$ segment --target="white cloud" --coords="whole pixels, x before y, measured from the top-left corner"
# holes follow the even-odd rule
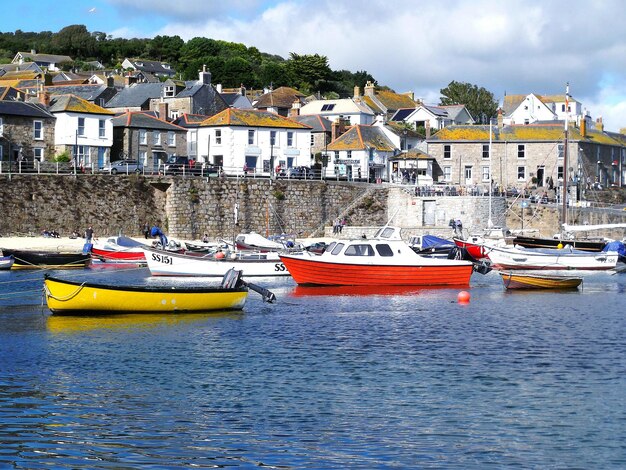
[[[626,88],[626,37],[622,32],[626,11],[618,0],[607,0],[596,2],[558,0],[550,2],[484,0],[439,2],[403,0],[388,1],[325,0],[314,2],[297,1],[275,1],[268,7],[254,1],[222,2],[188,1],[179,9],[171,1],[134,0],[108,0],[117,4],[133,4],[136,9],[145,8],[165,15],[169,9],[173,21],[152,34],[180,35],[185,40],[200,36],[242,43],[287,58],[290,52],[323,54],[327,56],[332,69],[367,70],[381,83],[400,91],[414,90],[417,95],[436,102],[440,90],[453,80],[468,82],[483,86],[502,99],[504,93],[528,93],[549,94],[562,93],[566,82],[570,82],[573,96],[583,102],[596,117],[602,111],[606,127],[615,130],[626,125],[626,98],[615,91]],[[193,22],[181,13],[182,9],[195,12]],[[603,81],[607,75],[614,77],[610,87]]]

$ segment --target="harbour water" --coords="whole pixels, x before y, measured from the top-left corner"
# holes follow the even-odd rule
[[[243,312],[188,315],[130,315],[102,318],[53,317],[41,306],[42,272],[0,271],[0,468],[189,468],[193,467],[276,468],[626,468],[626,274],[594,273],[586,275],[582,290],[566,292],[506,292],[497,273],[472,276],[470,304],[457,304],[458,289],[394,289],[390,292],[297,288],[291,279],[258,283],[271,289],[279,297],[276,305],[265,304],[252,292]],[[105,282],[165,282],[148,278],[147,271],[84,270],[59,273],[65,276],[97,276]]]

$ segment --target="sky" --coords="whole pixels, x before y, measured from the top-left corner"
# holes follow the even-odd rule
[[[601,116],[606,130],[617,131],[626,127],[626,12],[621,0],[505,0],[426,0],[136,0],[39,0],[35,3],[15,0],[4,5],[0,23],[0,31],[57,31],[70,24],[84,24],[90,32],[101,31],[114,37],[149,38],[159,35],[177,35],[186,41],[197,36],[242,43],[288,59],[289,53],[325,55],[332,70],[367,71],[381,84],[398,92],[411,92],[428,104],[438,104],[441,90],[454,80],[474,84],[491,91],[500,103],[506,94],[563,94],[569,82],[571,97],[582,103],[594,120]]]

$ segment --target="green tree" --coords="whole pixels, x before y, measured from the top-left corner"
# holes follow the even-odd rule
[[[62,29],[57,33],[53,35],[51,45],[54,50],[61,54],[71,56],[73,59],[93,56],[96,49],[96,40],[88,31],[85,25],[71,25]]]
[[[156,60],[165,61],[171,63],[178,62],[182,50],[185,44],[183,40],[178,36],[159,36],[161,35],[155,37],[146,44],[146,51],[145,53],[146,57]]]
[[[287,66],[294,81],[294,85],[303,92],[307,91],[310,92],[315,91],[324,82],[332,78],[332,71],[328,64],[328,58],[319,54],[307,55],[300,55],[292,52],[287,62]]]
[[[484,88],[468,83],[452,81],[447,87],[440,90],[441,96],[440,101],[440,105],[448,105],[463,104],[476,122],[484,123],[488,123],[490,118],[496,117],[498,107],[498,103],[495,99],[493,94]]]

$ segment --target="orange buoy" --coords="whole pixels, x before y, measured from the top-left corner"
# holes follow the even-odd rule
[[[458,293],[457,299],[458,303],[469,303],[470,301],[470,293],[466,291],[462,291]]]
[[[225,254],[224,253],[220,251],[215,254],[215,258],[218,259],[223,259],[225,258]]]

